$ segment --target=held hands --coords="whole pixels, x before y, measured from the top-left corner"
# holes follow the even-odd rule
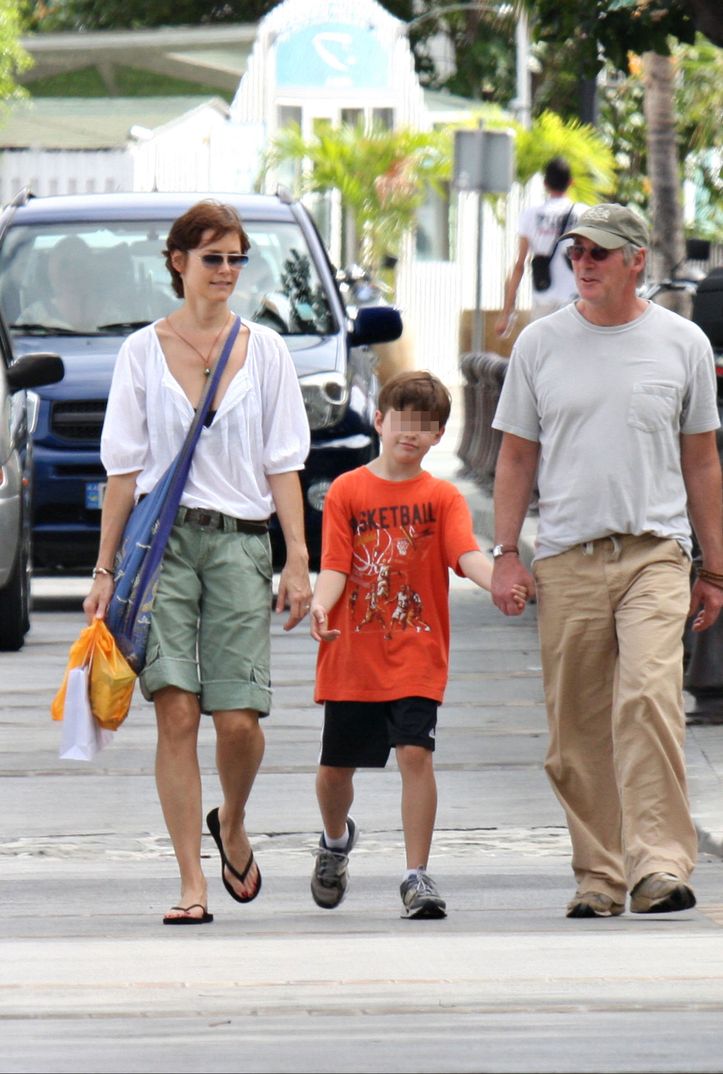
[[[499,610],[510,617],[520,615],[523,611],[527,600],[535,596],[536,590],[534,578],[517,556],[505,555],[496,560],[493,570],[491,592],[493,601]]]

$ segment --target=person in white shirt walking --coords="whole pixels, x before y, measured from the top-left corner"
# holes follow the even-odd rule
[[[291,610],[284,629],[292,629],[308,612],[311,597],[299,475],[309,450],[309,427],[293,361],[282,338],[272,330],[243,320],[196,449],[165,554],[148,638],[147,662],[139,680],[145,697],[154,701],[158,730],[156,778],[161,805],[179,866],[181,887],[179,902],[163,917],[166,925],[208,924],[207,882],[200,864],[202,809],[197,743],[201,713],[211,714],[215,723],[217,768],[223,795],[222,805],[208,814],[207,823],[220,852],[222,881],[231,898],[244,904],[258,896],[262,879],[245,830],[245,807],[265,748],[259,720],[270,711],[270,627],[272,564],[267,519],[276,510],[286,545],[286,562],[280,578],[276,611]],[[113,590],[113,560],[135,500],[152,490],[181,447],[208,377],[235,319],[228,306],[251,244],[233,207],[206,200],[192,207],[171,226],[165,255],[174,290],[184,303],[163,319],[128,336],[117,358],[102,436],[101,457],[109,478],[102,513],[99,554],[92,588],[83,605],[88,619],[105,615]]]
[[[564,248],[569,243],[560,241],[563,231],[570,230],[583,206],[578,206],[566,195],[572,181],[570,166],[564,158],[556,157],[548,162],[544,174],[546,196],[543,203],[525,209],[521,214],[518,226],[519,237],[517,258],[505,285],[505,293],[502,311],[495,324],[497,336],[504,336],[509,329],[518,291],[528,261],[533,269],[532,307],[532,320],[538,319],[574,300],[577,294],[573,270],[564,255]],[[546,272],[536,273],[537,262],[533,263],[536,258],[551,258]],[[545,270],[544,260],[540,267]],[[539,286],[548,281],[548,286]]]

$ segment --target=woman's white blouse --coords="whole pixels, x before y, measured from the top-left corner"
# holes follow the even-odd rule
[[[293,361],[282,338],[271,329],[243,321],[250,333],[246,361],[227,387],[211,426],[201,430],[181,502],[185,506],[211,509],[248,520],[268,518],[275,508],[266,475],[302,469],[309,450],[310,438],[308,422]],[[116,360],[101,439],[101,460],[109,476],[139,471],[135,496],[150,492],[178,454],[195,413],[184,391],[170,372],[153,323],[126,338]]]

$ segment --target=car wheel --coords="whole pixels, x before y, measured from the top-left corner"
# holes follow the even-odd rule
[[[23,549],[17,556],[14,567],[6,585],[0,591],[0,651],[17,651],[22,648],[29,625],[29,606],[30,602],[29,583],[26,555]]]

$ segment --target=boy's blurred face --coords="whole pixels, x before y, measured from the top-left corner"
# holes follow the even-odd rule
[[[406,409],[402,411],[389,410],[383,415],[378,410],[375,419],[375,427],[381,439],[383,451],[402,464],[419,464],[432,446],[438,443],[445,429],[428,412]]]

